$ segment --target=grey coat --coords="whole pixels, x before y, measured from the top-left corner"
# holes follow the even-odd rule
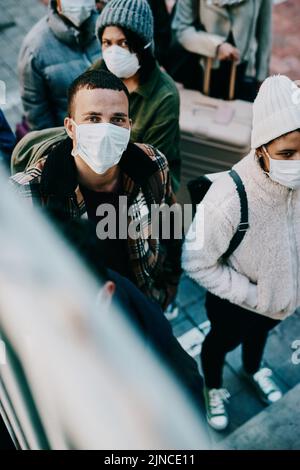
[[[241,61],[248,61],[248,74],[256,77],[258,81],[263,81],[268,74],[271,51],[272,0],[245,0],[238,4],[224,7],[208,4],[207,0],[178,0],[172,27],[176,34],[178,40],[185,49],[206,57],[215,57],[217,47],[227,39],[231,30],[235,43],[241,54]],[[205,30],[197,30],[195,25],[201,23]]]
[[[84,23],[80,31],[66,24],[50,5],[48,15],[40,20],[30,31],[26,36],[21,47],[18,64],[21,92],[21,96],[26,117],[32,130],[41,129],[63,125],[63,121],[67,110],[67,89],[74,79],[88,68],[94,61],[100,57],[100,46],[95,35],[95,24],[98,16],[96,12]]]

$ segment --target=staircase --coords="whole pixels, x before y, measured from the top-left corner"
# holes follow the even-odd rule
[[[279,401],[268,407],[239,428],[223,441],[218,447],[227,450],[300,450],[300,383],[291,390]]]

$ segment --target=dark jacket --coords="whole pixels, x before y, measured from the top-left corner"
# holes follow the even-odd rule
[[[109,279],[116,284],[115,300],[120,304],[122,310],[142,335],[143,340],[155,349],[175,374],[178,379],[192,396],[198,409],[203,413],[203,381],[199,373],[196,362],[186,353],[174,336],[170,325],[158,304],[146,298],[129,280],[108,269]]]
[[[155,56],[160,64],[165,67],[165,63],[167,62],[168,56],[172,38],[171,21],[171,16],[168,11],[165,0],[148,0],[153,14],[154,20],[154,34],[155,52]]]
[[[16,139],[1,109],[0,110],[0,162],[2,161],[8,166],[10,165],[10,161],[12,152],[16,143]]]
[[[73,80],[87,69],[100,55],[100,46],[95,35],[95,25],[98,15],[96,11],[82,26],[80,31],[65,22],[57,13],[52,2],[48,14],[48,15],[40,20],[31,30],[24,39],[20,52],[18,64],[21,96],[26,117],[32,130],[41,129],[63,125],[63,121],[67,111],[67,90]]]

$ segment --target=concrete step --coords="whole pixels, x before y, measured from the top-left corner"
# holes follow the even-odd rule
[[[282,399],[265,409],[247,422],[219,444],[217,448],[237,450],[300,450],[300,384],[299,384],[285,394]]]

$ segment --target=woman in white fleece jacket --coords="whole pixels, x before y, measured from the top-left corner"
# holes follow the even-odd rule
[[[184,246],[182,261],[184,270],[190,277],[208,290],[206,305],[208,318],[211,322],[211,330],[204,341],[201,357],[206,387],[205,391],[208,422],[216,429],[224,429],[229,422],[224,403],[229,393],[222,388],[222,370],[226,353],[242,343],[244,372],[266,402],[270,403],[279,399],[282,394],[272,379],[270,369],[260,368],[263,353],[269,331],[281,320],[292,314],[300,303],[300,89],[286,76],[274,76],[265,80],[254,103],[251,153],[233,167],[242,179],[247,194],[249,227],[242,242],[228,259],[222,259],[240,222],[240,202],[236,187],[229,175],[222,176],[214,182],[198,209]],[[199,227],[204,230],[204,239],[197,239],[201,230],[195,231]],[[192,241],[192,234],[196,232],[196,239]]]

